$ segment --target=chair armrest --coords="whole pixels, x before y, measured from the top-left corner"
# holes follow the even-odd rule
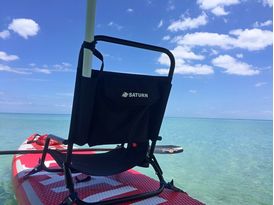
[[[68,145],[66,144],[68,144],[68,140],[60,137],[52,134],[48,134],[48,138],[52,139],[62,144]]]

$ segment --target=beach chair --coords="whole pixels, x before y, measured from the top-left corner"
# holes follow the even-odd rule
[[[63,169],[65,178],[66,186],[69,191],[69,196],[64,200],[63,204],[94,204],[85,202],[78,198],[74,185],[72,173],[78,172],[93,176],[108,176],[118,174],[128,170],[136,166],[149,167],[150,164],[154,169],[159,179],[159,189],[144,193],[128,196],[95,203],[96,204],[115,204],[137,199],[142,199],[157,195],[167,188],[179,191],[172,183],[164,180],[163,173],[154,155],[154,151],[157,141],[161,140],[159,133],[171,87],[171,82],[175,65],[175,61],[171,52],[164,48],[126,40],[105,36],[94,36],[94,41],[90,43],[86,42],[83,43],[80,51],[77,70],[70,129],[68,139],[65,140],[53,135],[49,135],[45,145],[43,156],[38,169],[29,174],[30,175],[42,169],[46,169],[43,163],[46,154],[50,153],[59,165]],[[96,48],[96,43],[100,41],[123,45],[167,54],[170,60],[170,68],[167,76],[156,76],[105,71],[103,55]],[[95,57],[96,57],[102,62],[100,70],[92,70],[91,78],[82,76],[83,54],[83,49],[90,49]],[[108,152],[87,154],[73,154],[73,145],[83,146],[87,144],[90,146],[115,144],[120,146]],[[49,142],[53,139],[67,145],[67,152],[61,152],[49,149]]]

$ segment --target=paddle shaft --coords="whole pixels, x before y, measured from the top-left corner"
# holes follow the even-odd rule
[[[95,19],[96,5],[96,0],[87,0],[86,20],[85,41],[88,42],[92,42],[94,39]],[[84,49],[83,59],[82,76],[91,78],[91,70],[90,68],[92,64],[92,52],[88,49]]]
[[[179,146],[169,145],[160,145],[155,147],[154,153],[159,154],[173,154],[183,152],[183,148]],[[43,153],[43,150],[3,150],[5,151],[0,151],[0,155],[4,155],[21,154],[39,154]],[[112,148],[77,148],[72,151],[74,152],[85,152],[92,151],[97,152],[110,151],[114,149]],[[64,152],[68,151],[65,149],[56,149],[59,151]]]

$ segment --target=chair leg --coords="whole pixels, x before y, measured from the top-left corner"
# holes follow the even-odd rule
[[[150,165],[151,164],[155,171],[157,176],[158,176],[158,177],[160,181],[160,183],[164,182],[165,181],[163,177],[163,172],[160,166],[157,161],[155,156],[153,155],[152,155],[149,160]]]
[[[153,167],[160,181],[160,184],[162,184],[165,186],[163,187],[177,192],[181,192],[186,193],[181,189],[177,188],[174,184],[174,182],[172,179],[170,182],[166,182],[163,176],[163,172],[160,167],[160,166],[157,161],[155,156],[153,155],[152,154],[150,161],[150,163]]]
[[[132,195],[130,196],[103,201],[90,203],[83,201],[77,196],[77,192],[74,189],[74,184],[73,180],[69,166],[69,164],[64,163],[64,172],[65,176],[66,186],[69,190],[70,194],[64,200],[61,205],[70,205],[76,203],[74,204],[81,205],[111,205],[124,203],[129,201],[138,200],[149,198],[158,195],[166,188],[176,191],[184,192],[178,188],[174,186],[173,181],[167,183],[164,178],[163,176],[163,172],[160,167],[154,155],[150,155],[152,156],[148,157],[148,162],[151,164],[155,171],[157,176],[158,176],[160,182],[159,184],[159,188],[156,190],[139,194]]]
[[[42,160],[39,160],[39,164],[36,166],[30,171],[25,175],[23,176],[23,180],[25,180],[30,176],[36,173],[41,171],[42,170],[43,170],[42,166],[43,166],[40,161]]]
[[[163,173],[155,157],[153,157],[153,159],[148,162],[152,164],[152,165],[160,181],[160,184],[158,189],[153,191],[142,193],[120,198],[113,199],[104,201],[96,202],[91,203],[83,201],[77,196],[77,192],[74,189],[74,184],[73,180],[69,166],[69,164],[64,163],[64,171],[66,186],[69,190],[69,196],[67,196],[64,200],[61,205],[70,205],[74,203],[78,205],[111,205],[124,203],[129,201],[138,200],[149,198],[160,194],[164,189],[168,183],[166,183],[163,177]]]
[[[186,192],[179,188],[174,185],[174,180],[171,180],[171,181],[165,184],[165,188],[172,190],[176,192],[179,192],[186,193]]]
[[[66,188],[70,190],[68,191],[72,194],[73,193],[75,193],[74,184],[71,172],[69,165],[69,163],[65,162],[64,161],[63,168],[65,180]]]
[[[78,199],[77,195],[70,194],[70,195],[63,200],[60,204],[61,205],[71,205],[75,204],[79,205],[82,203],[78,203],[77,200]],[[77,194],[76,192],[75,194]]]
[[[29,172],[23,177],[23,179],[27,179],[30,176],[34,174],[43,170],[49,172],[61,172],[64,170],[60,168],[61,169],[51,169],[45,166],[44,161],[45,163],[46,156],[48,152],[49,142],[50,142],[50,138],[47,138],[45,143],[42,155],[43,156],[39,159],[38,164],[37,166],[36,166]]]

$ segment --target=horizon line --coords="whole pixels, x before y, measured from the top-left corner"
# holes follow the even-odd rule
[[[260,118],[234,118],[226,117],[207,117],[189,116],[175,116],[167,115],[163,117],[166,118],[178,118],[195,119],[211,119],[228,120],[254,120],[269,121],[273,121],[273,117],[272,119]],[[18,112],[0,112],[0,114],[20,114],[42,115],[71,115],[71,113],[36,113]]]

